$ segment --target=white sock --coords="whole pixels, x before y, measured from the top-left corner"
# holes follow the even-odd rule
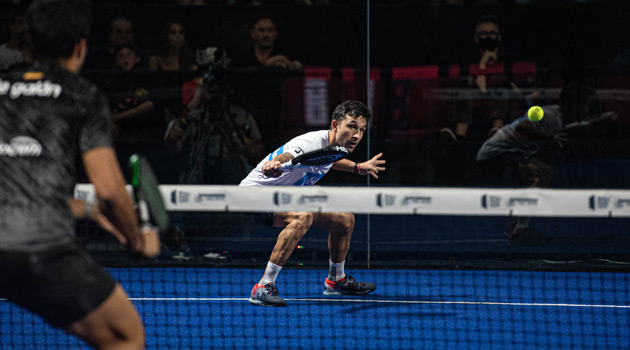
[[[331,281],[337,281],[345,277],[344,267],[345,263],[345,260],[341,262],[337,263],[333,263],[330,259],[329,262],[329,272],[328,279]]]
[[[259,283],[259,285],[264,285],[269,283],[273,283],[275,284],[276,279],[279,273],[282,268],[282,266],[277,265],[269,261],[265,270],[265,272],[262,278]]]

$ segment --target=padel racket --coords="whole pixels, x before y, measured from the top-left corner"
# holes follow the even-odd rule
[[[160,230],[165,230],[168,228],[169,218],[163,199],[158,187],[159,183],[148,161],[142,156],[134,153],[129,159],[128,165],[131,177],[131,183],[133,190],[134,198],[137,204],[141,223],[143,228],[154,226]]]
[[[608,120],[617,120],[618,116],[617,112],[613,111],[607,111],[609,112],[604,112],[588,120],[571,123],[566,125],[565,128],[567,130],[585,127],[589,127]]]
[[[306,153],[296,157],[280,166],[279,170],[284,170],[296,167],[304,167],[311,166],[328,164],[344,158],[348,155],[348,150],[342,146],[329,146]]]

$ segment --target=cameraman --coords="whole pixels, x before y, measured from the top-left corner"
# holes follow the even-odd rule
[[[254,164],[263,154],[262,136],[252,115],[246,110],[232,103],[225,88],[224,75],[227,64],[223,62],[212,62],[209,66],[207,72],[185,83],[182,88],[182,103],[185,107],[184,114],[170,123],[165,138],[172,142],[176,142],[180,151],[184,146],[197,147],[204,147],[202,156],[205,160],[202,165],[201,174],[196,174],[200,183],[237,184],[243,175],[248,173],[252,169]],[[198,62],[202,66],[209,64],[206,62]],[[203,173],[210,175],[204,178]],[[207,141],[207,145],[202,144]]]

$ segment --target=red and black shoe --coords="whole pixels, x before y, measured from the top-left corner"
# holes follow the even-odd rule
[[[376,289],[376,283],[362,282],[357,281],[351,276],[347,275],[342,279],[334,282],[326,278],[324,286],[325,286],[324,295],[361,295],[370,293]]]
[[[282,307],[286,306],[286,301],[279,296],[278,290],[273,283],[269,283],[262,285],[256,284],[253,288],[251,292],[251,296],[249,302],[256,305],[265,306]]]

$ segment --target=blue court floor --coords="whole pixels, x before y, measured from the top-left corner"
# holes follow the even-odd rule
[[[325,270],[284,269],[276,282],[281,294],[288,302],[287,308],[270,308],[251,305],[247,300],[251,287],[261,277],[262,270],[201,268],[110,268],[112,275],[121,282],[141,314],[146,327],[148,349],[466,349],[630,349],[630,273],[425,270],[353,270],[348,266],[345,271],[359,280],[377,282],[377,291],[365,296],[330,297],[322,295]],[[85,345],[3,300],[0,304],[0,342],[2,349],[88,349]]]

